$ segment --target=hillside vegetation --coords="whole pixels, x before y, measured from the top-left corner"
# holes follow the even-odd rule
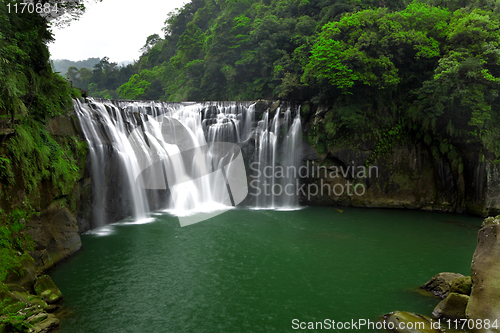
[[[2,1],[0,5],[0,293],[4,290],[3,280],[10,274],[15,276],[23,266],[33,261],[29,254],[35,248],[33,240],[26,231],[28,222],[31,218],[40,214],[48,197],[55,197],[64,202],[71,191],[78,176],[79,170],[77,163],[78,156],[85,156],[86,144],[73,139],[56,138],[49,134],[45,125],[53,117],[64,115],[73,110],[72,98],[80,96],[79,91],[71,88],[63,78],[52,71],[47,45],[52,39],[49,22],[35,13],[9,13],[7,5],[16,3],[13,1]],[[3,328],[14,329],[23,326],[21,317],[3,313],[3,306],[0,315],[0,332]],[[83,8],[76,1],[72,8],[77,12],[82,12]]]
[[[418,0],[414,1],[330,0],[194,0],[166,16],[164,36],[152,35],[147,38],[140,58],[135,64],[122,68],[104,58],[92,70],[71,68],[68,74],[75,85],[88,90],[91,96],[112,98],[178,101],[284,99],[302,103],[308,101],[313,109],[319,105],[328,106],[324,124],[309,130],[309,141],[320,149],[342,141],[377,140],[380,151],[386,149],[394,141],[423,142],[453,159],[458,158],[457,145],[476,144],[499,153],[499,104],[500,62],[499,4],[489,0]],[[302,113],[307,118],[307,106]]]

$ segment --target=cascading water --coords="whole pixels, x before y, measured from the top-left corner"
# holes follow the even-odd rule
[[[289,210],[298,208],[298,182],[299,170],[301,163],[300,159],[302,150],[301,139],[302,132],[300,114],[300,109],[297,110],[296,115],[292,120],[291,114],[292,112],[289,107],[282,113],[278,107],[274,116],[270,126],[269,125],[269,111],[264,114],[261,121],[259,121],[256,133],[258,140],[258,153],[255,160],[251,165],[252,169],[256,172],[250,185],[256,197],[255,208],[260,209],[276,209]]]
[[[296,191],[296,174],[276,176],[274,171],[284,166],[297,168],[300,164],[301,138],[300,111],[292,118],[292,111],[288,106],[283,113],[278,107],[269,125],[269,111],[257,113],[255,103],[178,103],[127,101],[116,101],[89,99],[88,103],[75,102],[75,108],[88,143],[92,166],[94,228],[130,215],[137,221],[144,221],[151,210],[166,209],[180,217],[182,226],[206,219],[207,214],[216,215],[243,201],[247,193],[247,182],[255,187],[245,202],[257,208],[274,209],[292,209],[298,206]],[[204,218],[191,218],[196,213],[205,213]],[[243,159],[249,172],[248,180],[243,163]],[[263,116],[259,122],[255,123],[256,116]],[[287,191],[276,191],[278,187]]]

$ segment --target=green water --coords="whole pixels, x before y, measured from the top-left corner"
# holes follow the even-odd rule
[[[88,234],[82,236],[83,250],[50,274],[64,295],[64,311],[59,332],[77,333],[150,332],[292,332],[292,320],[308,321],[348,321],[362,319],[376,321],[379,316],[394,310],[411,311],[429,315],[439,299],[421,295],[413,290],[435,274],[447,271],[470,275],[470,263],[476,244],[476,236],[482,219],[468,216],[395,210],[342,209],[343,213],[331,207],[310,207],[297,211],[233,210],[201,223],[181,228],[176,218],[166,214],[155,216],[155,221],[149,224],[112,226],[109,235]]]

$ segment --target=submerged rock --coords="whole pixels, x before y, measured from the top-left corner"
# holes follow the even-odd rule
[[[44,275],[37,279],[34,287],[36,294],[42,297],[44,301],[48,303],[48,304],[52,304],[57,302],[62,299],[62,294],[59,289],[55,285],[49,275]]]
[[[426,316],[409,312],[401,311],[396,311],[391,313],[387,314],[382,317],[385,323],[384,327],[388,328],[390,331],[398,333],[437,333],[442,332],[439,327],[439,323]]]
[[[469,296],[451,292],[448,296],[437,305],[431,314],[436,318],[442,318],[457,319],[466,318],[466,310],[469,299]]]
[[[422,287],[422,288],[431,292],[435,295],[444,298],[447,296],[450,291],[451,285],[455,279],[464,277],[464,275],[456,273],[444,272],[438,274],[433,277],[426,283]]]
[[[492,224],[486,226],[479,230],[478,235],[478,244],[474,254],[471,267],[472,279],[472,288],[469,303],[467,310],[467,317],[475,321],[489,319],[492,324],[496,322],[498,328],[500,324],[500,259],[500,225],[496,224]],[[483,328],[476,328],[474,332],[499,332],[500,330],[487,329]]]

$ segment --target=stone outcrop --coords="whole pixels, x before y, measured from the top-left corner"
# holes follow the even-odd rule
[[[21,222],[26,225],[26,231],[32,238],[34,242],[34,249],[29,254],[34,258],[34,262],[27,262],[18,274],[10,274],[7,281],[25,284],[33,280],[35,276],[49,269],[78,250],[81,246],[79,224],[84,224],[89,217],[90,187],[90,179],[87,171],[87,155],[84,149],[71,156],[78,168],[79,176],[75,183],[55,184],[45,178],[39,183],[37,188],[29,192],[23,188],[24,180],[20,169],[16,167],[13,168],[15,183],[0,184],[1,193],[0,208],[7,214],[16,210],[26,211],[33,210],[37,212]],[[66,115],[50,119],[46,125],[46,129],[61,146],[74,146],[80,143],[84,148],[86,144],[75,112]],[[83,223],[78,223],[79,219]]]
[[[475,320],[479,319],[482,320],[489,319],[491,323],[497,321],[498,326],[500,326],[500,233],[500,224],[488,224],[478,231],[478,244],[474,254],[471,267],[472,287],[469,304],[467,310],[467,318]],[[474,332],[500,332],[500,329],[496,328],[485,329],[484,327],[480,329],[476,328]]]
[[[41,212],[39,216],[33,217],[28,223],[28,232],[32,237],[35,243],[35,248],[31,255],[35,261],[37,272],[41,273],[53,267],[62,260],[79,250],[81,246],[81,242],[76,218],[71,212],[58,201],[53,201],[50,205]]]

